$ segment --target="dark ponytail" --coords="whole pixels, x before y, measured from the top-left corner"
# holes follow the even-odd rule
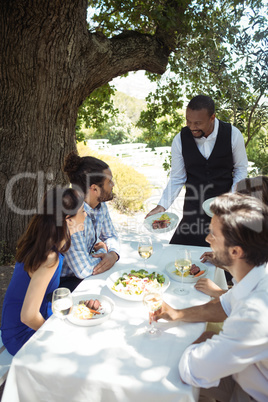
[[[74,187],[79,189],[86,195],[90,186],[93,184],[95,184],[101,187],[106,176],[104,175],[103,170],[110,168],[105,162],[101,160],[91,156],[82,157],[78,156],[76,152],[71,152],[66,158],[64,163],[63,170],[68,176],[70,182]]]

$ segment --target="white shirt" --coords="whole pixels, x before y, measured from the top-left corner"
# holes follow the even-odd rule
[[[162,206],[166,209],[168,209],[179,194],[183,185],[186,181],[187,175],[182,154],[181,132],[176,135],[173,141],[171,150],[172,156],[171,170],[170,179],[166,187],[158,204]],[[231,137],[234,171],[232,191],[234,191],[237,182],[246,177],[247,177],[247,169],[248,163],[243,136],[239,130],[236,127],[232,126],[232,133]],[[194,138],[194,139],[201,154],[207,159],[210,157],[217,138],[219,125],[219,120],[215,119],[213,132],[208,137]]]
[[[185,351],[180,360],[179,367],[181,378],[187,383],[198,387],[207,388],[218,386],[221,378],[231,375],[244,391],[258,401],[263,402],[268,402],[268,264],[254,268],[238,283],[230,290],[219,298],[225,312],[228,316],[219,335],[215,335],[205,342],[189,346]]]

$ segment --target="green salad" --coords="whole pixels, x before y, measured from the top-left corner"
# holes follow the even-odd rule
[[[165,282],[165,277],[155,271],[151,273],[143,269],[137,271],[132,269],[129,273],[125,273],[116,280],[112,288],[115,291],[130,295],[141,295],[144,291],[148,291],[163,285]]]

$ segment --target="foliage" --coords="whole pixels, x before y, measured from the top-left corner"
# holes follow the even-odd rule
[[[268,135],[267,131],[263,130],[262,129],[258,135],[259,136],[254,136],[252,140],[251,139],[250,147],[247,148],[247,152],[248,158],[251,161],[255,164],[259,171],[258,174],[267,175],[268,175],[268,151],[267,153],[268,145]]]
[[[124,113],[133,124],[136,124],[140,117],[141,112],[147,108],[146,103],[144,100],[138,99],[132,96],[129,96],[117,90],[113,97],[113,101],[115,106],[120,113]]]
[[[97,128],[102,125],[107,124],[108,120],[114,117],[118,114],[118,110],[114,106],[113,102],[112,97],[115,93],[115,88],[107,84],[92,92],[90,96],[86,99],[80,107],[78,111],[78,115],[76,125],[76,138],[77,142],[85,141],[85,136],[83,130],[83,125],[87,128]]]
[[[267,126],[268,118],[267,96],[268,90],[267,18],[261,1],[253,3],[247,2],[229,2],[197,1],[189,5],[187,14],[191,28],[179,42],[178,50],[170,57],[169,69],[166,74],[158,80],[159,91],[147,98],[150,103],[146,112],[141,116],[141,120],[144,125],[154,119],[158,126],[157,118],[163,116],[159,104],[166,94],[169,99],[177,98],[177,103],[183,99],[182,86],[188,100],[200,93],[208,94],[216,101],[217,117],[231,122],[240,129],[244,136],[248,153],[252,161],[253,154],[259,168],[265,169],[267,145],[262,154],[260,150],[260,157],[255,157],[259,150],[253,145],[260,141],[261,130]],[[184,83],[179,87],[174,86],[174,81]],[[172,87],[172,98],[169,92]],[[158,95],[161,89],[161,99]],[[165,137],[165,131],[160,134]],[[255,136],[257,141],[251,141]],[[176,125],[175,119],[171,124]],[[156,79],[154,74],[151,79]]]
[[[164,171],[168,172],[168,176],[170,175],[171,169],[171,152],[170,155],[167,157],[166,158],[163,164]]]
[[[130,0],[123,2],[120,0],[111,0],[107,1],[99,0],[89,0],[88,21],[88,27],[90,32],[95,32],[101,37],[113,37],[118,34],[124,37],[136,30],[140,34],[144,34],[150,36],[157,35],[157,40],[166,50],[166,54],[170,54],[176,42],[176,37],[178,34],[178,22],[184,21],[183,17],[184,11],[190,0],[173,1],[167,0],[150,0],[145,2],[144,0]],[[83,139],[81,128],[83,124],[88,128],[93,126],[97,128],[101,124],[108,122],[108,117],[107,112],[110,112],[110,117],[114,116],[117,111],[113,107],[111,100],[111,95],[114,90],[108,83],[104,87],[97,90],[86,100],[80,108],[77,124],[77,128],[78,137]]]
[[[143,134],[140,138],[151,147],[160,146],[166,146],[171,145],[173,137],[178,132],[178,128],[181,127],[184,120],[184,116],[182,111],[183,101],[179,98],[177,90],[180,92],[180,85],[174,81],[169,83],[169,87],[166,92],[163,87],[159,87],[154,94],[150,94],[147,98],[147,110],[142,111],[137,126],[143,129]]]
[[[268,112],[263,100],[267,94],[268,83],[267,20],[263,2],[259,0],[194,0],[195,1],[181,1],[182,11],[186,8],[177,31],[177,45],[169,59],[167,71],[162,77],[148,73],[149,78],[158,83],[158,89],[147,97],[147,110],[143,110],[137,125],[143,132],[139,139],[147,143],[151,147],[170,144],[174,135],[179,131],[183,123],[181,110],[186,101],[199,93],[209,94],[215,101],[218,117],[231,122],[241,130],[244,136],[248,149],[252,147],[254,135],[258,137],[261,129],[267,124]],[[160,26],[166,28],[175,23],[173,17],[175,2],[131,0],[127,2],[116,0],[102,1],[88,1],[91,8],[91,28],[108,35],[135,29],[147,34],[155,34]]]
[[[130,143],[135,141],[140,133],[130,120],[125,113],[119,113],[118,115],[110,118],[104,123],[100,124],[98,128],[96,128],[94,132],[89,138],[96,139],[101,139],[103,138],[108,139],[111,144],[115,144]]]
[[[119,32],[131,30],[137,30],[144,34],[154,34],[160,27],[167,30],[172,27],[175,31],[176,25],[176,21],[175,17],[178,13],[178,9],[182,12],[189,2],[188,0],[173,1],[157,0],[150,0],[146,1],[142,0],[130,0],[126,1],[116,0],[89,0],[88,4],[90,8],[90,19],[91,29],[99,31],[108,36]]]
[[[112,202],[116,208],[121,212],[130,213],[143,210],[144,203],[151,195],[151,188],[150,184],[144,175],[138,172],[133,168],[122,163],[118,158],[103,154],[99,154],[95,151],[93,152],[81,143],[78,146],[78,151],[80,156],[86,156],[92,154],[93,156],[103,160],[110,166],[115,184],[114,190],[115,196],[114,200]]]
[[[149,128],[151,129],[144,128],[141,135],[140,136],[137,140],[139,142],[147,143],[148,147],[155,149],[153,148],[157,147],[166,146],[170,146],[172,142],[174,134],[174,129],[171,130],[169,134],[168,134],[163,130],[162,125],[158,125],[154,128]],[[162,123],[165,124],[165,122]]]
[[[114,105],[112,99],[115,93],[115,88],[108,84],[107,84],[90,93],[92,94],[88,97],[80,108],[79,115],[83,120],[88,127],[92,126],[95,127],[107,120],[108,118],[117,114],[118,110],[114,109]]]
[[[102,91],[102,100],[106,99],[107,109],[101,112],[102,117],[90,113],[91,107],[97,114],[95,107],[93,107],[93,101],[90,96],[81,107],[78,114],[76,137],[78,143],[87,139],[108,139],[111,144],[116,144],[134,142],[141,136],[141,130],[135,126],[142,110],[146,108],[146,102],[116,91],[116,94],[107,93],[107,97],[111,97],[108,103],[108,98],[105,98],[105,90]],[[93,94],[95,98],[97,93],[95,90]],[[111,113],[106,112],[108,109],[108,104]],[[97,106],[101,107],[101,99],[99,98],[100,105]],[[112,104],[114,104],[115,109],[111,110],[113,108]]]

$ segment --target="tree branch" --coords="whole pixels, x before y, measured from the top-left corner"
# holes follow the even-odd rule
[[[124,69],[129,68],[133,71],[144,69],[152,73],[162,74],[165,72],[168,61],[168,58],[170,51],[166,45],[160,40],[157,35],[154,36],[133,31],[127,31],[111,39],[113,50],[114,59],[120,59],[124,60]],[[128,71],[124,71],[125,74]]]
[[[169,55],[176,49],[179,34],[182,34],[184,29],[183,16],[191,0],[177,1],[179,0],[166,0],[164,3],[164,8],[155,22],[157,26],[155,34],[146,34],[131,30],[125,31],[111,38],[109,38],[100,32],[89,33],[89,41],[88,46],[82,43],[83,51],[83,57],[82,64],[87,65],[87,72],[82,79],[86,77],[87,82],[84,86],[83,97],[88,96],[90,92],[112,80],[114,78],[132,71],[145,70],[152,73],[162,74],[166,71]],[[86,46],[89,51],[84,51]]]
[[[126,31],[110,39],[101,33],[89,33],[89,40],[87,48],[77,61],[78,64],[85,66],[86,70],[82,73],[80,77],[83,82],[83,86],[81,94],[82,101],[95,89],[109,82],[114,78],[132,71],[145,70],[153,73],[162,74],[165,72],[168,61],[170,50],[155,36],[139,33],[135,31]]]

